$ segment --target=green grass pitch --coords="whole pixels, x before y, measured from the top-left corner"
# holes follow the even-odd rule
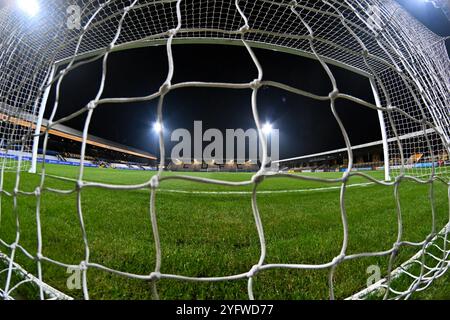
[[[162,246],[162,273],[199,277],[224,276],[247,272],[257,263],[260,255],[260,246],[251,206],[251,187],[229,187],[175,180],[162,181],[156,197],[157,216]],[[257,200],[263,223],[267,247],[266,263],[295,263],[318,264],[329,262],[340,252],[343,236],[339,198],[339,184],[328,184],[285,178],[274,178],[263,181],[258,187]],[[121,271],[143,275],[149,275],[155,268],[155,249],[149,211],[150,189],[132,191],[86,188],[81,191],[81,201],[90,249],[90,261]],[[394,197],[394,188],[372,184],[360,186],[369,181],[360,177],[351,177],[345,196],[349,228],[348,254],[389,250],[397,237],[397,220]],[[43,243],[43,254],[51,259],[69,264],[79,264],[84,258],[84,246],[77,215],[76,193],[62,195],[46,191],[41,195],[41,220]],[[256,299],[328,299],[328,270],[296,270],[278,269],[258,272],[254,280],[254,291]],[[430,186],[404,181],[399,188],[404,225],[403,240],[421,242],[432,229]],[[209,283],[162,279],[156,284],[161,299],[247,299],[247,280],[241,280]],[[152,295],[151,283],[119,276],[90,267],[88,274],[90,299],[150,299]],[[388,257],[371,257],[344,262],[337,267],[335,282],[335,298],[344,298],[364,288],[368,277],[366,270],[369,265],[377,265],[386,274]],[[17,204],[20,226],[20,244],[35,256],[37,245],[36,218],[36,196],[19,194]],[[86,168],[83,179],[87,181],[131,185],[145,182],[152,176],[153,172]],[[47,283],[75,298],[83,298],[82,290],[68,290],[66,284],[69,275],[65,268],[43,262],[43,278]],[[1,198],[0,238],[10,244],[15,240],[16,224],[12,198],[3,194]],[[45,187],[69,190],[74,189],[75,183],[54,178],[49,175],[77,178],[79,167],[46,165]],[[447,188],[443,183],[434,183],[434,192],[436,215],[436,229],[440,230],[449,219]],[[413,298],[435,298],[450,299],[450,275],[446,274],[425,291],[415,294]],[[184,173],[216,179],[238,181],[249,180],[252,173]],[[22,172],[18,189],[30,192],[39,184],[40,176]],[[36,274],[36,264],[19,251],[16,260],[29,271]],[[12,193],[16,182],[16,173],[4,173],[3,189]],[[411,257],[419,248],[401,247],[396,266]],[[339,178],[343,173],[316,173],[311,175],[327,178]],[[30,290],[21,289],[17,291],[18,297],[26,297]],[[369,172],[373,176],[381,180],[383,172]],[[0,277],[0,287],[4,287],[5,276],[4,272]],[[9,254],[9,249],[0,245],[0,251]],[[292,192],[266,192],[281,190],[297,190]],[[166,171],[163,175],[175,175]]]

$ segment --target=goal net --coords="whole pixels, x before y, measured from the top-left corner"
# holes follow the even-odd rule
[[[23,10],[13,1],[8,1],[0,11],[0,131],[1,175],[0,179],[1,205],[7,199],[13,203],[12,213],[2,209],[1,214],[16,216],[17,230],[15,240],[7,241],[0,230],[0,273],[5,276],[0,286],[0,297],[11,299],[18,288],[31,283],[37,286],[40,298],[69,298],[68,294],[51,288],[51,280],[45,277],[44,263],[77,270],[81,273],[84,298],[89,299],[89,290],[97,284],[86,281],[88,272],[96,270],[138,280],[151,282],[154,295],[158,297],[158,280],[175,279],[181,281],[232,281],[248,279],[248,298],[255,298],[254,282],[258,275],[272,269],[329,270],[329,297],[336,298],[333,279],[337,268],[344,262],[371,256],[389,256],[389,266],[382,274],[386,277],[352,298],[362,298],[384,287],[384,298],[407,298],[416,291],[424,290],[449,268],[449,222],[443,228],[434,224],[428,235],[418,242],[409,242],[402,238],[402,210],[399,199],[404,181],[428,186],[431,200],[430,217],[435,220],[433,188],[438,184],[449,186],[449,165],[441,165],[448,161],[450,137],[450,65],[444,39],[431,32],[393,0],[276,0],[82,0],[36,1],[39,11]],[[260,170],[247,181],[238,183],[177,175],[171,179],[188,179],[193,182],[231,186],[254,185],[251,201],[255,224],[259,237],[260,257],[247,272],[223,276],[197,277],[162,272],[163,258],[158,226],[158,207],[155,201],[165,162],[161,160],[158,173],[145,184],[126,186],[88,182],[84,177],[84,162],[87,136],[95,110],[106,104],[122,104],[158,100],[157,118],[160,123],[164,122],[164,99],[171,91],[190,87],[217,88],[246,90],[251,97],[253,116],[263,148]],[[340,253],[331,260],[319,264],[267,263],[264,224],[258,211],[257,188],[263,177],[283,176],[295,180],[310,179],[302,175],[268,169],[267,143],[258,114],[258,91],[263,86],[269,86],[311,99],[328,102],[343,137],[348,161],[347,168],[338,180],[341,189],[339,210],[343,228],[343,242],[339,245]],[[153,231],[156,255],[155,270],[150,274],[138,274],[106,266],[90,259],[91,242],[87,234],[81,202],[82,190],[91,187],[118,190],[136,190],[151,188],[149,224]],[[395,212],[398,218],[397,238],[388,251],[348,254],[349,243],[345,202],[347,180],[355,175],[386,188],[387,193],[393,187],[397,206]],[[191,81],[176,83],[172,80],[177,63],[172,54],[172,47],[177,44],[201,44],[238,44],[244,47],[256,70],[253,81],[246,83],[222,83]],[[106,98],[102,95],[108,73],[107,66],[110,55],[117,51],[157,45],[166,46],[168,73],[159,90],[143,96]],[[73,191],[77,196],[76,214],[83,239],[84,259],[76,265],[57,260],[43,253],[40,204],[44,194],[62,195]],[[336,100],[350,101],[362,107],[377,110],[383,139],[385,179],[376,179],[362,172],[352,170],[354,163],[351,141],[335,107]],[[72,190],[63,190],[48,186],[48,178],[45,172],[45,159],[37,165],[39,140],[45,157],[49,132],[55,126],[80,116],[85,117],[79,174]],[[317,60],[329,78],[329,95],[319,95],[266,78],[253,48],[272,49]],[[62,81],[79,66],[102,60],[102,74],[96,94],[89,103],[68,116],[57,118]],[[338,66],[366,77],[370,82],[375,102],[365,101],[341,91],[330,65]],[[22,244],[18,201],[25,196],[35,197],[37,247],[29,247]],[[395,259],[399,250],[405,246],[417,248],[417,254],[398,266]],[[19,265],[16,258],[19,252],[36,265],[36,271],[31,273]],[[14,171],[15,181],[13,190],[4,189],[4,176],[9,171]],[[402,291],[392,284],[396,277],[405,277],[409,283]],[[160,137],[160,159],[166,158],[162,131]],[[23,189],[24,178],[34,181],[34,189]],[[37,166],[41,176],[33,180],[26,170],[35,171]],[[47,100],[52,87],[55,93],[55,102],[49,105]],[[46,127],[41,126],[45,109],[50,115]],[[330,182],[319,176],[316,181]],[[409,266],[419,266],[414,273]]]

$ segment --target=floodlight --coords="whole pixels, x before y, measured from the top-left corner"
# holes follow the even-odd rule
[[[38,0],[17,0],[17,4],[19,8],[30,16],[35,16],[39,11],[39,4]]]
[[[264,124],[262,130],[264,134],[268,135],[272,132],[273,126],[272,128],[272,124],[271,124],[267,122],[267,123]]]
[[[163,126],[162,123],[158,122],[155,122],[153,125],[153,131],[157,133],[159,133],[163,130]]]

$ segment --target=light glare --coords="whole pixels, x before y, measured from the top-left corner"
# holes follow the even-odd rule
[[[263,126],[262,130],[264,134],[269,135],[272,131],[273,127],[272,129],[272,124],[268,123],[267,123]]]
[[[153,131],[157,133],[160,133],[163,129],[163,127],[161,123],[159,122],[155,122],[153,125]]]
[[[39,11],[39,4],[37,0],[17,0],[17,4],[19,8],[25,12],[30,16],[35,16]]]

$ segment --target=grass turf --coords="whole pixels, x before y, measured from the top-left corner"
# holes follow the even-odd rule
[[[176,180],[162,181],[156,197],[157,216],[162,248],[162,273],[199,277],[224,276],[247,272],[259,261],[260,247],[251,206],[251,194],[247,192],[226,194],[230,191],[251,191],[251,186],[230,187]],[[259,193],[257,200],[264,228],[267,247],[266,263],[288,263],[319,264],[329,262],[340,252],[343,236],[339,196],[339,184],[307,181],[285,178],[264,180],[258,187],[258,191],[298,190],[294,192]],[[150,189],[144,189],[131,191],[84,188],[81,193],[81,202],[91,254],[90,261],[121,271],[144,275],[150,274],[155,269],[155,250],[149,212]],[[348,254],[389,250],[397,238],[397,220],[393,187],[371,184],[346,188],[345,199],[349,229]],[[76,193],[62,195],[47,191],[42,194],[40,211],[43,242],[43,254],[49,258],[69,264],[79,264],[84,258],[84,246],[78,220]],[[328,270],[297,270],[277,269],[258,272],[254,282],[255,297],[259,299],[328,299]],[[430,187],[404,180],[399,187],[403,221],[403,241],[422,241],[432,229]],[[204,283],[162,279],[157,283],[160,299],[247,299],[247,280]],[[88,272],[89,296],[95,299],[150,299],[152,290],[150,282],[122,277],[90,267]],[[344,298],[364,288],[368,277],[366,270],[369,265],[378,265],[386,273],[388,257],[371,257],[344,262],[337,267],[334,283],[336,298]],[[35,255],[37,246],[36,217],[36,196],[20,194],[16,199],[20,224],[20,244]],[[132,186],[149,180],[154,173],[149,172],[86,168],[83,180]],[[12,198],[2,194],[0,238],[9,243],[15,240],[16,224]],[[82,290],[68,290],[66,284],[69,275],[64,268],[45,262],[43,266],[44,281],[76,298],[82,298]],[[75,183],[54,178],[50,175],[77,178],[78,167],[46,165],[46,187],[73,191]],[[436,229],[440,230],[448,220],[447,186],[435,182],[434,191],[436,214]],[[450,298],[450,288],[447,274],[428,290],[413,296],[419,298]],[[191,175],[231,181],[242,181],[251,179],[251,173],[184,173]],[[39,184],[40,176],[22,172],[19,183],[19,190],[30,192]],[[13,192],[17,176],[13,173],[4,173],[4,191]],[[36,264],[18,251],[17,261],[31,272],[36,272]],[[418,248],[401,247],[396,266],[417,252]],[[323,178],[338,178],[342,173],[315,173],[310,175]],[[348,185],[367,183],[366,179],[352,176]],[[174,193],[169,190],[197,191],[201,193]],[[382,172],[370,172],[371,176],[382,179]],[[0,274],[0,286],[4,288],[5,274]],[[0,246],[1,251],[9,254],[9,249]],[[19,297],[29,294],[18,291]]]

